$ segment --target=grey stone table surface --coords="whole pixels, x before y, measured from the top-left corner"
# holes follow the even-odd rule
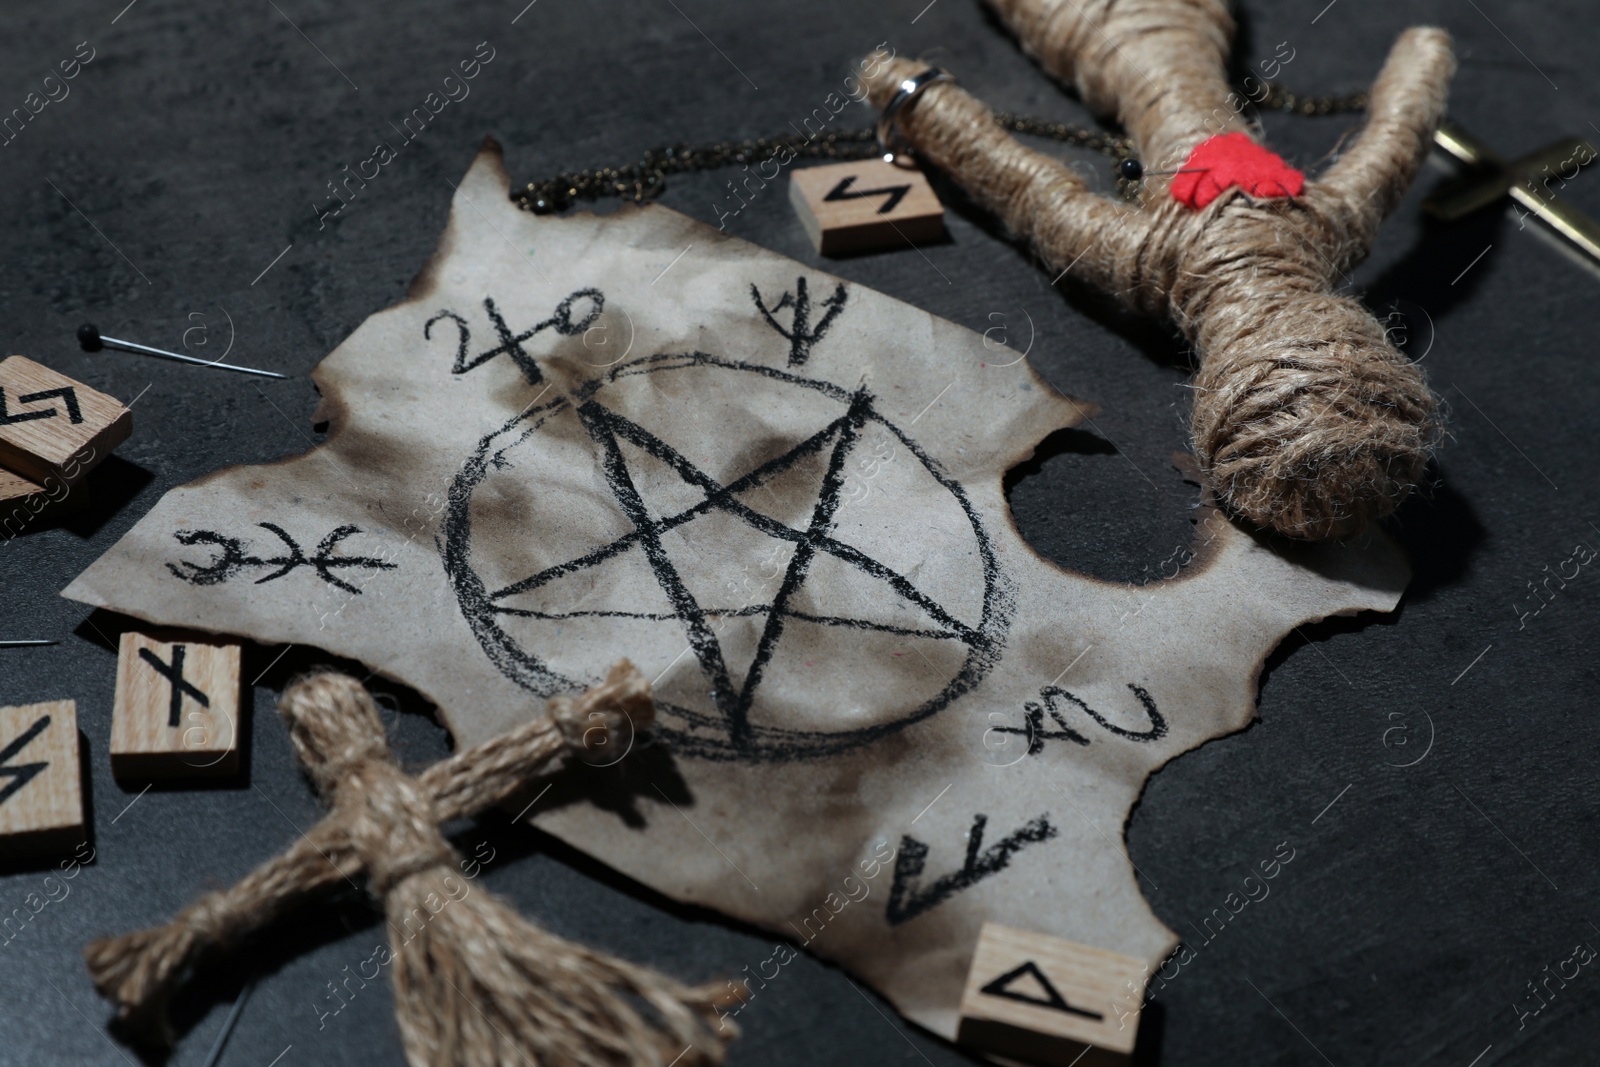
[[[272,708],[278,687],[313,654],[250,648],[244,666],[254,705],[244,776],[226,787],[123,789],[106,762],[118,622],[55,595],[169,489],[227,464],[266,462],[307,448],[316,396],[305,373],[370,313],[398,300],[443,229],[451,189],[487,133],[501,140],[516,178],[629,160],[656,144],[778,134],[812,113],[875,44],[936,58],[992,106],[1082,121],[1082,105],[1050,84],[973,0],[777,3],[700,0],[335,3],[331,0],[67,0],[8,4],[0,18],[0,117],[23,108],[0,144],[0,292],[5,346],[136,404],[136,435],[91,478],[92,508],[0,543],[0,638],[58,638],[56,647],[0,651],[0,705],[75,698],[85,745],[96,861],[46,898],[43,867],[0,872],[0,1063],[137,1063],[87,979],[79,950],[89,938],[162,920],[202,889],[229,883],[320,814]],[[1353,282],[1396,326],[1450,406],[1450,431],[1426,491],[1392,521],[1417,571],[1398,614],[1305,627],[1268,661],[1255,727],[1180,758],[1153,779],[1127,830],[1153,908],[1192,948],[1152,1001],[1140,1059],[1159,1064],[1564,1064],[1584,1061],[1600,1022],[1600,975],[1549,978],[1582,941],[1600,947],[1600,791],[1596,791],[1597,577],[1585,569],[1534,606],[1530,593],[1583,542],[1600,547],[1595,332],[1600,276],[1571,262],[1534,225],[1498,208],[1447,226],[1425,223],[1413,191]],[[1036,330],[1030,360],[1052,382],[1103,407],[1094,432],[1065,436],[1015,475],[1011,503],[1028,540],[1059,563],[1115,580],[1145,580],[1190,539],[1194,490],[1170,464],[1185,442],[1185,353],[1163,326],[1125,318],[1088,291],[1058,286],[946,187],[949,243],[831,263],[815,257],[779,186],[759,193],[726,225],[740,236],[979,329]],[[1278,79],[1311,92],[1364,86],[1401,28],[1428,21],[1452,30],[1461,56],[1451,115],[1509,156],[1567,134],[1600,138],[1594,6],[1582,0],[1243,0],[1240,71],[1292,54]],[[167,1063],[200,1064],[244,980],[256,979],[222,1065],[400,1062],[388,988],[373,981],[335,1012],[327,987],[371,955],[384,930],[355,894],[311,911],[192,982],[176,1007],[184,1035]],[[530,830],[490,817],[454,829],[465,851],[493,852],[486,883],[554,930],[691,978],[738,970],[771,954],[769,937],[660,899]],[[743,1012],[732,1064],[964,1063],[966,1054],[910,1026],[845,974],[808,958],[787,968]],[[335,218],[318,222],[330,183],[355,166],[484,42],[492,54],[464,99],[451,103]],[[86,319],[115,336],[213,354],[233,336],[231,359],[293,374],[279,383],[75,348],[72,331]],[[1354,119],[1267,117],[1274,146],[1304,166],[1323,158]],[[404,692],[386,714],[402,758],[417,766],[448,751],[448,738]],[[1202,923],[1281,842],[1296,852],[1273,889],[1217,930]],[[715,223],[723,176],[673,177],[664,202]],[[1560,194],[1600,215],[1600,180],[1586,167]],[[65,85],[43,79],[73,57],[91,56]],[[873,117],[853,104],[835,123],[864,127]]]

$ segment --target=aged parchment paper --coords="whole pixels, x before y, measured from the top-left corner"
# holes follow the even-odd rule
[[[1177,940],[1148,910],[1122,846],[1122,829],[1147,777],[1168,759],[1250,721],[1259,664],[1291,626],[1335,613],[1393,608],[1407,573],[1390,541],[1274,550],[1210,513],[1183,572],[1137,589],[1095,581],[1040,560],[1013,530],[1000,479],[1050,431],[1081,421],[1086,407],[1058,394],[1020,361],[1000,367],[977,334],[656,207],[542,220],[514,209],[497,147],[490,142],[460,185],[442,243],[403,303],[372,315],[317,368],[327,443],[279,464],[223,470],[170,493],[64,595],[148,620],[315,646],[363,661],[433,699],[462,746],[520,722],[545,696],[589,683],[625,654],[656,679],[662,726],[611,767],[581,767],[533,808],[537,824],[659,891],[751,921],[848,967],[914,1020],[949,1038],[978,929],[986,918],[1159,962]],[[728,969],[781,982],[782,954]]]

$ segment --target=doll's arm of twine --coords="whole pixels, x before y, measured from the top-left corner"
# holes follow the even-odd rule
[[[1433,136],[1444,115],[1449,82],[1456,67],[1449,35],[1440,28],[1419,27],[1407,30],[1397,39],[1370,93],[1368,118],[1356,141],[1313,185],[1312,195],[1323,201],[1326,210],[1336,211],[1349,239],[1341,250],[1342,268],[1364,257],[1382,220],[1396,208],[1431,149]]]
[[[1146,222],[1140,214],[1089,189],[1079,174],[1056,160],[1021,145],[996,123],[990,111],[964,90],[949,82],[930,84],[899,117],[897,129],[923,159],[946,172],[985,208],[997,216],[1014,236],[1027,240],[1054,270],[1070,270],[1073,275],[1113,292],[1121,288],[1112,268],[1119,257],[1113,249],[1141,241]],[[902,81],[921,72],[923,65],[898,59],[880,65],[876,73],[864,78],[872,103],[880,109],[887,104]]]
[[[172,1040],[165,1007],[171,991],[186,967],[208,947],[235,942],[261,927],[308,894],[359,875],[363,868],[343,827],[325,818],[283,853],[261,865],[231,888],[206,894],[185,908],[168,924],[93,942],[84,948],[87,967],[99,992],[118,1005],[120,1016],[136,1033],[167,1046]]]
[[[607,766],[622,758],[635,738],[654,725],[655,709],[649,681],[625,658],[612,667],[606,679],[575,698],[559,697],[548,701],[545,712],[520,727],[436,763],[417,776],[419,784],[432,798],[437,820],[444,822],[479,812],[517,795],[538,779],[549,775],[574,751],[592,752]]]

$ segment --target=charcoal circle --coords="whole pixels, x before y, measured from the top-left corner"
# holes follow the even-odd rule
[[[818,758],[863,746],[936,714],[973,689],[998,662],[1015,603],[998,563],[992,541],[962,486],[906,434],[876,411],[864,390],[853,393],[830,382],[802,377],[776,368],[694,352],[650,355],[619,365],[585,384],[572,396],[529,408],[484,438],[462,464],[450,486],[439,543],[444,566],[462,612],[485,655],[511,681],[541,698],[585,687],[597,680],[566,677],[523,646],[500,625],[495,599],[471,564],[471,502],[473,493],[490,472],[502,464],[501,453],[551,418],[566,413],[579,414],[594,436],[593,422],[610,415],[594,398],[604,386],[623,377],[701,367],[731,374],[752,374],[823,394],[858,411],[860,422],[881,425],[959,505],[974,533],[982,568],[982,620],[952,636],[968,649],[963,662],[936,695],[908,708],[889,721],[840,731],[806,730],[747,723],[735,730],[721,707],[716,715],[662,701],[654,734],[671,752],[708,759],[753,762]]]

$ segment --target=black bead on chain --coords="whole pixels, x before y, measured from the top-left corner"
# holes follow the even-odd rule
[[[632,164],[564,174],[531,183],[511,196],[521,209],[547,215],[570,207],[577,201],[611,197],[639,202],[655,198],[665,189],[667,175],[711,170],[768,161],[782,147],[800,158],[863,159],[878,154],[874,128],[832,132],[816,141],[789,137],[751,139],[705,145],[679,144],[652,149]],[[1144,173],[1130,137],[1004,112],[995,112],[995,121],[1010,132],[1047,139],[1105,154],[1113,159],[1120,191],[1126,196],[1134,195]],[[1319,115],[1364,110],[1368,99],[1365,91],[1339,96],[1302,97],[1267,81],[1258,85],[1259,93],[1244,94],[1259,108],[1305,115]]]

